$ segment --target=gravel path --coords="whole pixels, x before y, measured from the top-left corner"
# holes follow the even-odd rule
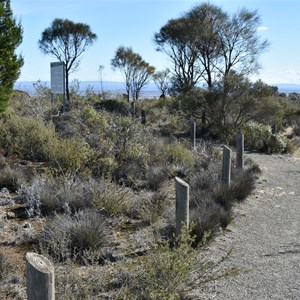
[[[209,252],[212,258],[220,258],[229,249],[233,247],[230,258],[223,262],[221,266],[222,270],[236,268],[239,274],[232,276],[227,276],[210,284],[197,293],[204,299],[219,299],[226,300],[245,299],[249,300],[280,299],[300,299],[300,160],[294,156],[247,154],[252,160],[259,164],[263,172],[258,181],[254,193],[243,203],[235,208],[236,218],[230,225],[227,232],[223,235],[218,236],[216,240],[209,246]]]

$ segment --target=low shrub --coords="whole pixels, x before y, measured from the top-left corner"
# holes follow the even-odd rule
[[[109,245],[109,237],[107,223],[105,217],[94,211],[90,210],[85,210],[75,214],[74,216],[66,215],[55,215],[51,221],[47,223],[39,239],[40,246],[43,252],[48,254],[57,262],[65,261],[70,259],[83,263],[83,260],[85,252],[91,250],[98,250],[98,260],[102,262],[103,249]]]
[[[188,178],[190,185],[190,219],[195,225],[192,233],[195,235],[195,244],[205,243],[207,239],[213,236],[220,228],[225,229],[232,219],[232,208],[234,203],[242,201],[248,197],[254,189],[255,185],[255,179],[253,169],[249,167],[246,171],[241,171],[237,169],[233,168],[231,182],[230,186],[224,185],[221,180],[220,176],[221,172],[221,164],[215,163],[216,162],[207,164],[206,168]]]
[[[147,171],[147,176],[146,174],[147,182],[147,186],[151,189],[155,191],[159,189],[168,178],[169,176],[167,168],[165,165],[157,164],[153,164],[155,165],[150,165]]]
[[[0,143],[3,149],[10,154],[13,154],[19,158],[22,159],[34,161],[48,161],[48,155],[49,145],[54,141],[56,141],[56,135],[54,127],[52,123],[45,124],[40,120],[33,117],[24,117],[14,116],[5,121],[1,119],[0,126]]]
[[[245,148],[250,148],[251,150],[262,151],[266,151],[267,149],[267,145],[272,135],[272,130],[270,126],[254,122],[250,122],[245,124],[244,123],[243,129],[245,144]]]
[[[48,145],[47,154],[47,161],[49,166],[55,168],[60,172],[72,174],[81,173],[87,171],[86,166],[89,157],[89,153],[90,149],[88,144],[77,138],[71,138],[67,139],[63,138],[52,140],[54,141]]]
[[[16,192],[20,185],[20,183],[24,177],[24,175],[22,171],[20,169],[12,168],[8,166],[5,167],[0,169],[0,191],[2,188],[6,188],[11,192]]]
[[[168,200],[168,196],[167,192],[166,192],[159,190],[147,197],[143,197],[142,199],[137,199],[139,200],[135,203],[136,211],[137,216],[141,219],[144,224],[152,224],[158,221],[164,214],[167,208],[170,204]]]
[[[118,299],[159,300],[178,300],[182,298],[190,287],[192,282],[191,277],[192,273],[201,268],[201,263],[197,262],[196,258],[197,252],[191,248],[191,245],[193,240],[188,233],[183,233],[177,246],[171,249],[170,248],[168,243],[164,243],[155,247],[152,252],[138,260],[135,264],[128,268],[123,273],[124,278],[122,278],[124,282],[123,290],[120,294]]]
[[[179,143],[174,143],[176,144],[171,144],[167,145],[166,150],[165,150],[167,154],[169,164],[170,163],[176,165],[182,165],[193,166],[195,163],[195,157],[193,153],[181,144]]]
[[[227,193],[232,193],[232,198],[237,201],[240,202],[246,199],[253,191],[255,187],[255,179],[253,171],[253,169],[250,169],[246,171],[236,170],[238,169],[233,169],[232,172],[232,178],[230,187],[228,189]]]
[[[0,253],[0,282],[1,282],[5,279],[6,279],[13,269],[13,267],[9,261],[8,260],[6,256],[2,253]]]
[[[112,99],[110,100],[102,100],[99,105],[100,109],[105,110],[109,112],[114,112],[119,113],[125,115],[129,115],[131,111],[131,108],[129,103],[124,101],[116,100]]]
[[[105,180],[97,181],[93,179],[68,178],[63,176],[59,177],[54,177],[45,175],[34,179],[31,183],[23,183],[18,191],[18,201],[26,204],[28,217],[38,217],[56,213],[62,213],[73,214],[81,210],[88,208],[95,208],[100,211],[104,212],[108,215],[113,216],[119,215],[127,212],[129,205],[129,192],[123,188],[115,184]]]
[[[281,153],[285,152],[287,144],[287,141],[286,137],[279,133],[275,134],[272,134],[267,144],[268,150],[269,152],[274,153]]]
[[[90,190],[93,194],[93,198],[92,205],[99,210],[106,214],[110,216],[118,216],[127,213],[130,207],[130,199],[132,196],[128,189],[122,187],[112,182],[101,180],[100,182],[90,181]]]

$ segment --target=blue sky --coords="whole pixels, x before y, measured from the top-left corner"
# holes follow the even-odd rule
[[[24,56],[25,62],[19,80],[24,81],[50,80],[50,62],[57,60],[41,53],[37,44],[43,30],[48,27],[55,18],[66,18],[76,22],[82,22],[90,25],[92,31],[97,34],[98,38],[95,44],[84,53],[81,58],[81,63],[77,72],[71,75],[71,79],[77,79],[81,81],[92,80],[99,80],[98,65],[104,65],[103,80],[108,81],[123,81],[122,76],[119,72],[111,69],[110,62],[119,46],[132,47],[134,52],[139,53],[146,61],[160,70],[168,66],[169,62],[167,57],[162,53],[156,52],[153,40],[154,35],[171,18],[176,18],[196,5],[206,1],[180,0],[11,0],[11,6],[15,16],[20,19],[24,30],[23,42],[18,50]],[[300,0],[211,0],[210,2],[222,7],[225,11],[232,13],[243,7],[253,10],[257,10],[263,20],[258,34],[263,38],[268,39],[271,44],[269,51],[259,56],[262,67],[259,74],[251,78],[254,80],[259,78],[268,84],[285,83],[293,83],[300,84]]]

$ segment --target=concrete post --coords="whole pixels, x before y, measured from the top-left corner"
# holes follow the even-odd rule
[[[41,255],[31,252],[26,253],[26,270],[27,292],[27,300],[54,300],[55,298],[54,271],[54,267],[52,263],[45,257]]]
[[[191,118],[190,125],[190,136],[193,150],[196,150],[196,122],[192,119]]]
[[[222,179],[223,183],[229,186],[230,186],[231,174],[231,149],[225,146],[223,146],[223,158],[222,175]]]
[[[180,236],[182,229],[183,226],[189,227],[189,186],[186,182],[181,179],[177,177],[175,178],[176,198],[176,236]]]
[[[243,170],[244,168],[244,134],[240,131],[238,131],[236,139],[236,162],[237,168]]]

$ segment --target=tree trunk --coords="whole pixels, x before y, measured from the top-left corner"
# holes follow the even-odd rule
[[[66,69],[66,109],[67,111],[70,107],[70,100],[69,85],[69,72],[67,68]]]

